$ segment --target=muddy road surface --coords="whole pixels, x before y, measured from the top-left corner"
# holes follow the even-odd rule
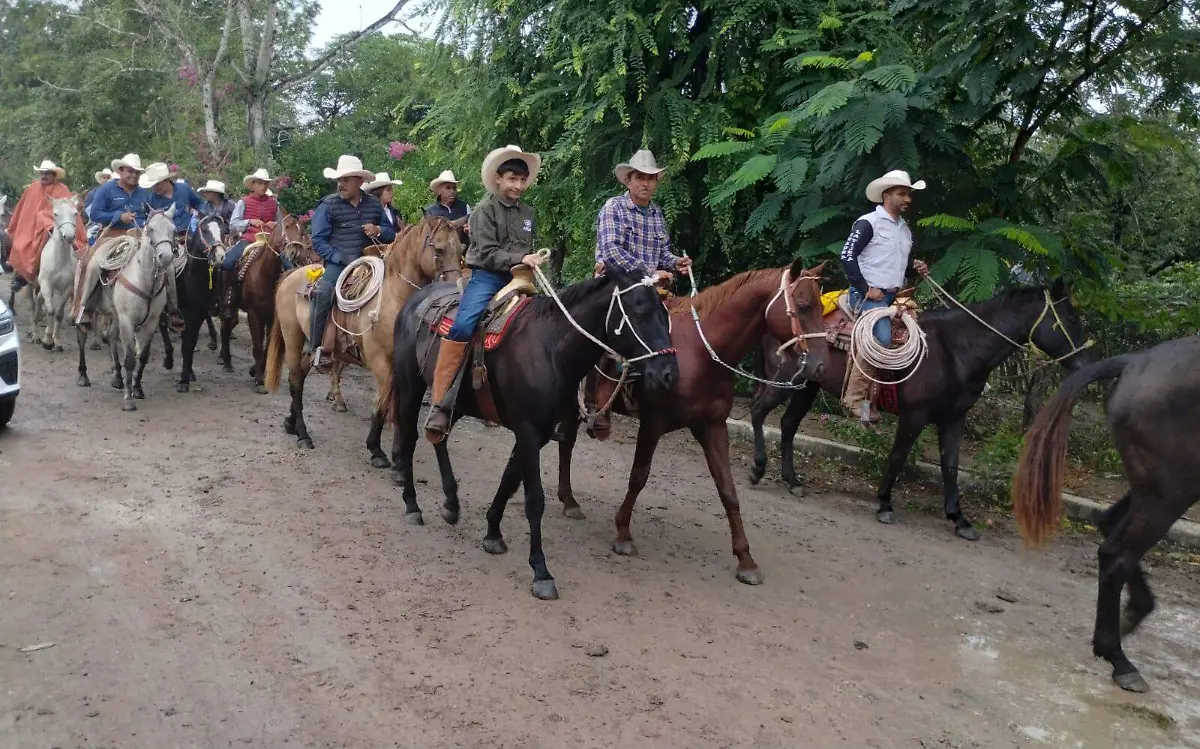
[[[562,599],[543,603],[530,596],[526,522],[515,500],[505,524],[510,553],[496,558],[483,552],[484,513],[511,445],[509,433],[464,420],[451,437],[465,511],[456,528],[442,523],[436,465],[428,444],[418,448],[419,493],[428,526],[408,526],[388,471],[370,468],[363,444],[370,396],[360,371],[347,376],[348,414],[334,414],[323,399],[325,377],[310,378],[308,421],[317,449],[302,452],[280,428],[288,397],[254,395],[248,376],[248,334],[241,327],[233,374],[222,373],[204,344],[196,356],[200,392],[176,394],[158,342],[137,413],[123,413],[104,373],[105,352],[91,352],[94,387],[76,388],[74,344],[57,354],[26,345],[23,394],[12,426],[0,439],[0,748],[377,747],[765,747],[1200,747],[1200,587],[1186,562],[1151,571],[1161,607],[1126,647],[1154,689],[1147,695],[1127,695],[1109,684],[1107,666],[1090,655],[1095,539],[1084,535],[1035,554],[999,528],[974,545],[958,540],[938,518],[909,511],[891,528],[874,521],[870,496],[824,493],[797,500],[776,484],[748,486],[746,454],[735,449],[740,495],[752,548],[767,577],[759,588],[736,583],[726,523],[700,453],[679,436],[664,442],[633,520],[639,558],[612,554],[612,522],[634,449],[628,422],[606,443],[580,442],[575,489],[588,519],[565,519],[555,502],[556,450],[543,454],[549,498],[544,543]]]

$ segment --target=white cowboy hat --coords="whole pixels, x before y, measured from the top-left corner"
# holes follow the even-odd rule
[[[452,170],[445,170],[429,183],[429,189],[434,192],[440,184],[447,183],[452,183],[456,185],[461,184],[462,180],[457,180]]]
[[[148,189],[161,182],[172,178],[166,164],[161,162],[156,162],[149,165],[139,177],[138,182],[140,187]]]
[[[908,187],[915,190],[923,190],[927,186],[924,180],[912,182],[908,173],[901,170],[893,170],[869,183],[866,189],[866,197],[872,202],[880,204],[883,200],[883,193],[890,188],[901,186]]]
[[[369,182],[375,179],[374,173],[364,169],[360,159],[351,155],[341,155],[338,160],[336,169],[324,168],[323,173],[324,178],[336,180],[341,178],[357,176],[363,179],[364,183]]]
[[[630,174],[634,171],[649,175],[657,175],[666,171],[666,167],[659,167],[652,152],[646,149],[641,149],[635,153],[629,162],[618,164],[615,169],[615,175],[620,183],[627,184]]]
[[[489,153],[483,162],[481,173],[482,182],[489,193],[496,193],[498,186],[498,179],[497,170],[503,163],[512,159],[519,159],[525,162],[529,170],[528,186],[534,185],[541,165],[541,156],[535,153],[525,152],[518,146],[508,145],[503,148],[496,149]]]
[[[38,174],[49,171],[55,172],[58,178],[61,179],[65,176],[65,170],[55,164],[50,160],[46,159],[38,166],[33,169]]]
[[[268,188],[266,192],[266,196],[269,197],[275,197],[275,194]]]
[[[206,184],[197,191],[199,193],[210,192],[217,193],[225,197],[227,196],[225,183],[219,181],[209,179]]]
[[[102,170],[94,173],[94,179],[98,184],[102,182],[102,177],[107,177],[111,178],[113,175],[113,170],[109,168],[105,168]]]
[[[264,168],[259,168],[254,173],[247,175],[243,178],[243,186],[248,187],[250,181],[256,180],[260,180],[267,183],[269,185],[273,180],[269,175],[268,171]]]
[[[139,155],[134,153],[130,153],[119,159],[116,159],[111,162],[111,168],[114,173],[118,171],[121,167],[127,167],[139,172],[144,171]]]
[[[362,190],[369,192],[382,187],[389,186],[398,186],[404,184],[399,180],[392,180],[388,172],[382,172],[374,175],[373,181],[363,185]]]

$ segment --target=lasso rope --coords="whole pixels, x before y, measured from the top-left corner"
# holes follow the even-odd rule
[[[355,332],[347,329],[334,319],[334,323],[337,328],[348,335],[360,337],[371,331],[378,321],[383,297],[381,291],[386,273],[384,260],[376,256],[361,256],[346,267],[335,283],[335,294],[339,310],[348,313],[354,313],[362,309],[374,298],[376,302],[374,309],[368,314],[369,326],[363,332]],[[369,269],[369,274],[365,282],[345,283],[352,280],[352,274],[357,270],[364,267]],[[343,287],[348,287],[344,292]]]
[[[878,384],[894,384],[906,381],[915,374],[928,353],[927,340],[914,315],[906,314],[900,317],[908,332],[908,339],[900,347],[892,348],[877,341],[873,333],[873,327],[879,321],[893,316],[892,306],[861,311],[851,331],[849,355],[856,369],[867,379]],[[886,381],[875,379],[860,365],[860,360],[878,370],[901,371],[911,366],[912,370],[903,379]]]
[[[107,242],[103,252],[97,259],[97,266],[104,271],[118,271],[124,268],[132,258],[138,248],[139,238],[128,235],[124,235]]]

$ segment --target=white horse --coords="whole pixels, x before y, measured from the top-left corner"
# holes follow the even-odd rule
[[[38,288],[41,301],[44,306],[46,327],[42,337],[42,346],[48,350],[62,351],[63,347],[58,340],[66,308],[73,295],[76,260],[73,250],[76,233],[76,221],[78,210],[75,201],[69,197],[52,200],[52,206],[55,226],[41,252],[38,280]]]
[[[115,324],[110,334],[114,371],[111,387],[124,390],[123,411],[137,410],[134,400],[145,398],[141,384],[143,372],[150,358],[150,347],[167,301],[167,283],[175,281],[173,271],[175,228],[172,219],[175,209],[174,205],[165,211],[151,211],[143,229],[137,248],[112,281],[100,289],[99,307],[97,311],[111,316]],[[85,352],[88,325],[78,325],[77,331],[80,353],[78,386],[88,386]],[[90,262],[102,269],[111,258],[104,248],[99,248]],[[92,294],[91,288],[83,288],[84,305]]]

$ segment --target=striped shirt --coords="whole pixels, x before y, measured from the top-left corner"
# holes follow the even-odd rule
[[[653,203],[644,208],[637,206],[627,192],[607,200],[598,216],[596,224],[597,239],[595,255],[597,263],[612,263],[627,271],[641,270],[674,270],[678,258],[670,253],[670,241],[661,209]]]

